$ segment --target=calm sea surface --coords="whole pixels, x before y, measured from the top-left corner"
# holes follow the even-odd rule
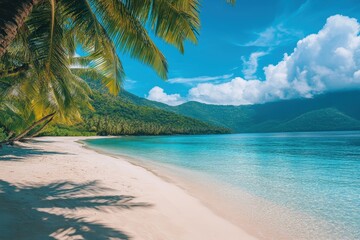
[[[224,189],[231,189],[231,194],[235,200],[243,191],[257,198],[299,214],[297,219],[291,218],[294,226],[277,226],[284,228],[295,229],[296,221],[311,225],[306,228],[300,225],[301,233],[294,231],[292,237],[296,239],[310,238],[315,239],[325,238],[340,239],[360,239],[360,132],[319,132],[315,133],[293,133],[249,134],[186,136],[128,137],[101,139],[94,139],[86,141],[87,145],[114,154],[124,155],[152,163],[169,165],[203,174],[222,185]],[[320,222],[319,226],[314,225],[313,221]],[[278,225],[282,224],[284,220],[278,220]],[[325,236],[319,233],[325,230]]]

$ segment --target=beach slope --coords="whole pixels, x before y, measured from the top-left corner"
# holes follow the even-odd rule
[[[222,239],[230,240],[249,239],[255,239],[235,225],[215,214],[198,200],[179,187],[162,179],[144,168],[131,164],[124,159],[111,157],[85,148],[77,141],[85,138],[69,137],[44,137],[13,147],[5,147],[0,150],[0,239],[142,239],[166,240],[171,239],[201,240]]]

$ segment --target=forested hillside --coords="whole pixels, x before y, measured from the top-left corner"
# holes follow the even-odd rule
[[[360,90],[354,91],[348,91],[331,93],[320,95],[310,99],[302,99],[286,100],[261,104],[238,106],[232,106],[210,105],[197,102],[189,102],[174,107],[140,98],[128,93],[123,93],[125,99],[146,106],[153,106],[197,119],[228,128],[232,129],[233,132],[271,132],[294,131],[320,131],[343,130],[360,130]]]
[[[99,89],[93,91],[92,98],[92,104],[95,111],[87,110],[82,110],[83,119],[82,123],[70,126],[62,125],[53,125],[46,128],[42,135],[141,135],[186,134],[209,134],[228,133],[231,131],[226,128],[220,127],[191,118],[180,115],[173,112],[169,112],[161,109],[137,105],[122,96],[115,97]]]

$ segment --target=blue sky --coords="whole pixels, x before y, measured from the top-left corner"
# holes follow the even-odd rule
[[[297,58],[288,60],[299,65],[302,73],[290,79],[290,74],[286,81],[291,82],[291,86],[278,91],[274,86],[275,70],[278,72],[285,53],[291,55],[299,40],[307,38],[311,34],[318,34],[320,30],[329,31],[327,38],[333,37],[332,32],[342,32],[342,26],[350,26],[344,29],[344,34],[351,32],[352,36],[342,41],[334,51],[343,46],[347,51],[356,52],[357,48],[344,46],[357,39],[356,20],[350,18],[360,19],[360,2],[356,0],[326,0],[296,0],[238,0],[235,6],[227,5],[224,0],[203,0],[201,11],[201,28],[198,45],[187,43],[184,56],[173,47],[168,45],[157,39],[155,41],[167,58],[169,65],[169,81],[162,81],[152,69],[126,56],[121,56],[127,76],[124,86],[126,90],[139,96],[174,105],[191,100],[214,104],[229,104],[236,105],[257,103],[297,97],[310,97],[319,93],[347,88],[359,88],[360,82],[355,77],[346,86],[334,87],[336,84],[325,79],[322,83],[318,83],[318,69],[327,68],[331,70],[330,63],[320,63],[314,74],[306,74],[309,65],[303,63],[306,59],[309,63],[316,58],[321,62],[321,56],[303,57],[310,45],[298,47],[298,53],[292,54]],[[271,73],[265,74],[264,67],[269,67],[270,63],[278,67]],[[356,64],[349,70],[354,77],[360,65]],[[343,69],[338,71],[334,76],[347,76]],[[339,18],[333,17],[326,29],[327,19],[339,14]],[[322,44],[325,40],[319,35],[316,41]],[[271,88],[261,83],[273,81]],[[357,60],[359,55],[353,54],[352,59]],[[328,43],[327,49],[332,49],[332,45]],[[296,93],[289,88],[297,88]],[[334,57],[333,62],[341,59]],[[285,60],[289,72],[289,63]],[[270,92],[280,92],[274,95]]]

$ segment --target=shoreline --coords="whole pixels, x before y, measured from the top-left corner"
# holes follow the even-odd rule
[[[0,217],[0,237],[11,237],[25,235],[31,239],[31,235],[39,236],[44,233],[57,239],[64,239],[88,236],[92,231],[100,235],[99,239],[107,239],[101,235],[122,239],[222,239],[256,239],[239,227],[215,213],[206,206],[198,199],[176,184],[171,181],[167,181],[152,171],[143,166],[135,165],[124,157],[112,156],[88,147],[85,143],[79,141],[97,137],[42,137],[28,143],[21,143],[21,148],[7,148],[0,151],[11,154],[0,155],[0,171],[1,181],[0,196],[1,210],[5,212],[4,217]],[[23,213],[21,209],[11,207],[15,204],[30,206],[29,212]],[[24,221],[27,225],[19,229],[13,227],[18,224],[24,225]],[[37,219],[37,215],[43,215],[47,217]],[[45,195],[40,199],[36,199],[40,196]],[[26,191],[25,195],[19,194]],[[50,204],[55,200],[56,204]]]
[[[316,236],[317,239],[332,239],[330,232],[331,227],[324,221],[309,215],[305,213],[286,208],[263,198],[254,195],[229,185],[228,183],[216,181],[207,175],[173,165],[146,160],[132,156],[109,152],[95,146],[89,146],[86,142],[80,141],[84,148],[121,160],[124,160],[133,165],[142,168],[155,175],[163,180],[180,188],[185,192],[198,200],[218,216],[230,222],[252,236],[258,239],[277,239],[281,240],[294,239],[310,239]],[[241,195],[240,199],[233,196],[229,196],[235,192]]]

